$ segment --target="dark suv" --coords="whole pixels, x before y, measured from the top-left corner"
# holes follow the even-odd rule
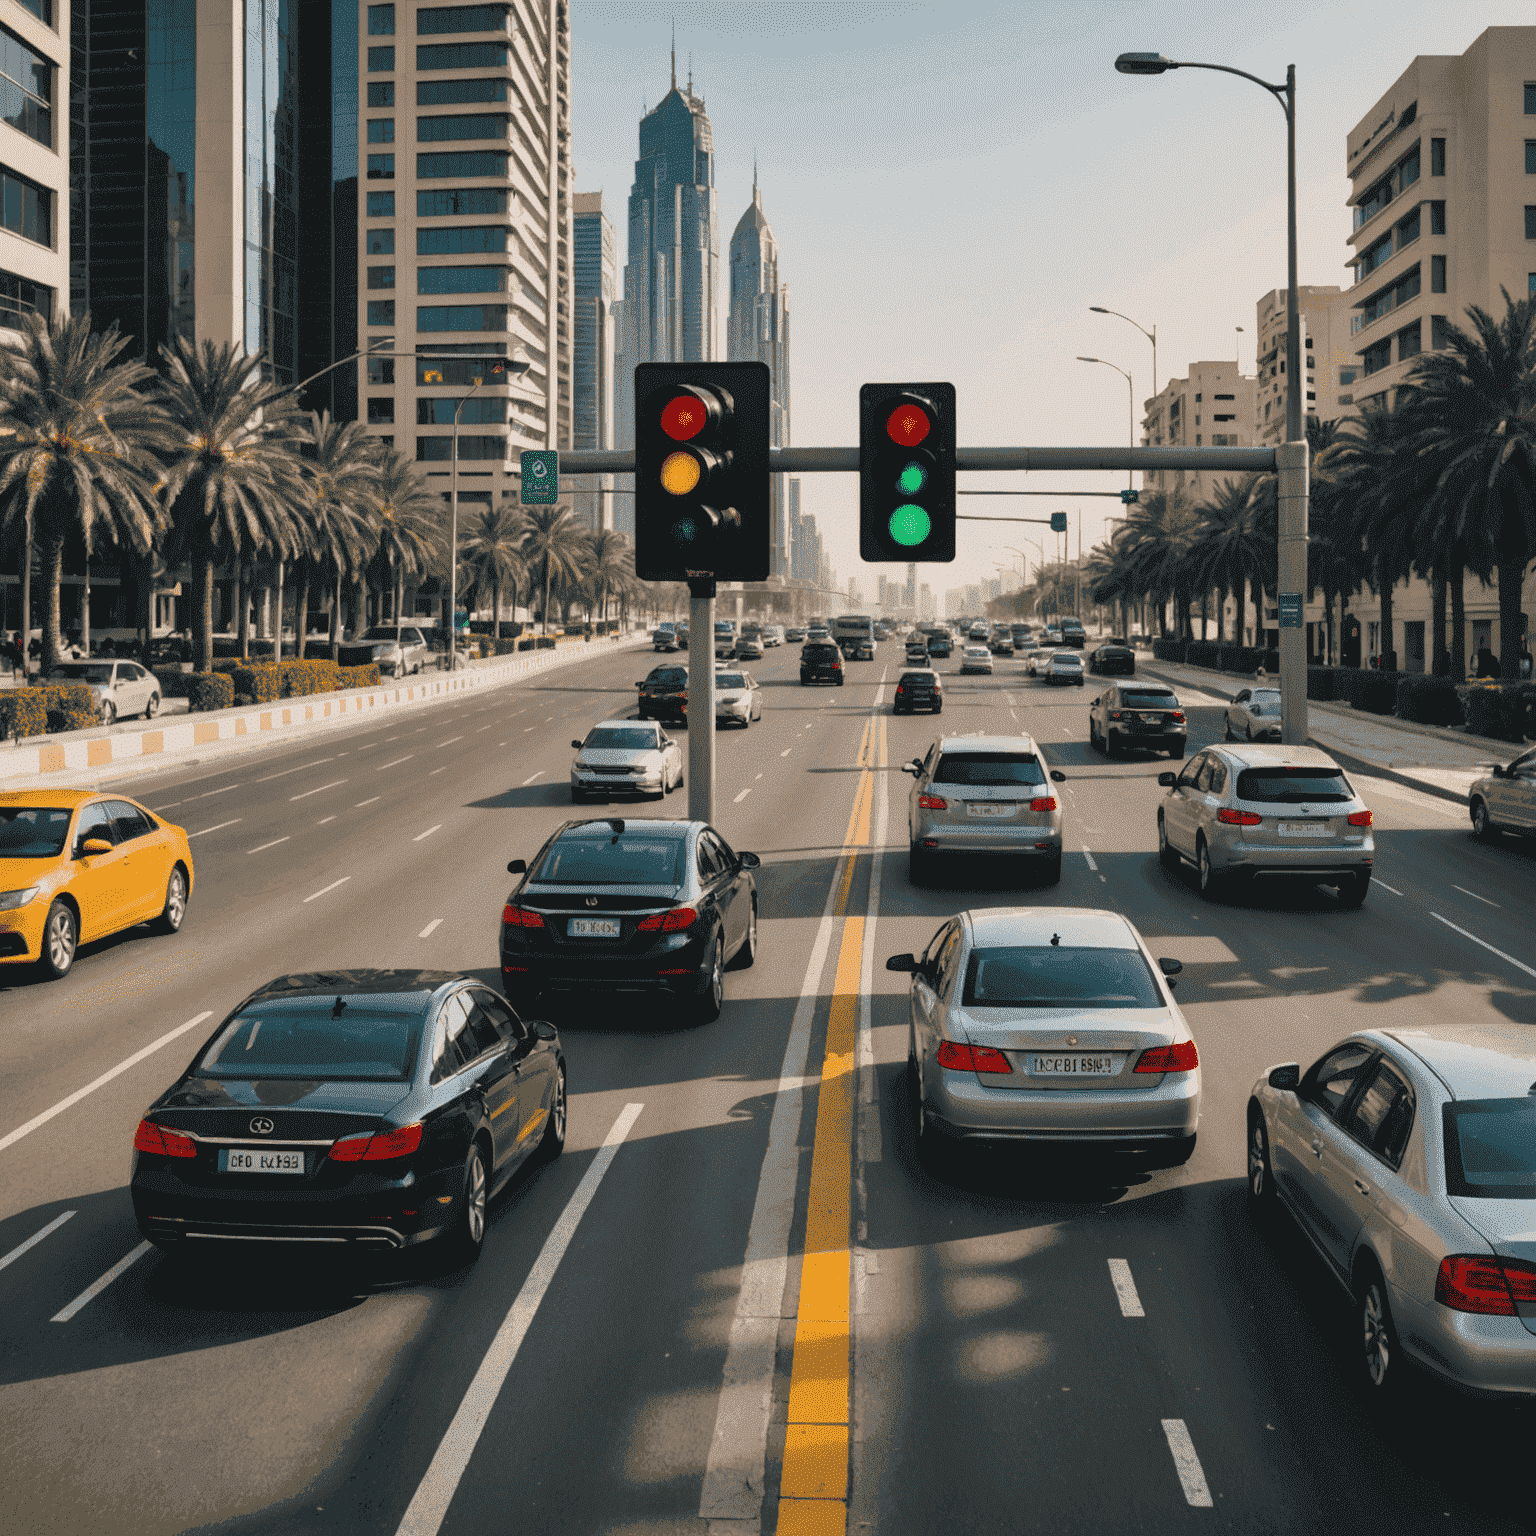
[[[1061,643],[1065,646],[1081,650],[1085,647],[1086,634],[1080,619],[1062,619],[1061,624]]]
[[[802,648],[800,659],[800,681],[802,685],[827,682],[841,687],[844,682],[844,677],[842,656],[838,646],[830,642],[810,642]]]
[[[674,665],[658,665],[638,685],[638,718],[687,723],[688,671],[684,666]]]

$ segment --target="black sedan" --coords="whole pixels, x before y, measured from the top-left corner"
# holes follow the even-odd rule
[[[675,1002],[692,1022],[707,1023],[719,1017],[723,999],[723,973],[729,963],[745,969],[755,961],[758,925],[757,854],[734,852],[717,831],[702,821],[605,819],[566,822],[531,861],[512,860],[507,871],[524,876],[506,900],[499,927],[503,986],[515,1006],[523,1007],[544,992],[627,992]]]
[[[903,671],[894,690],[892,708],[892,714],[910,713],[920,708],[940,713],[943,707],[943,688],[938,672],[924,668]]]
[[[434,1241],[455,1264],[476,1259],[484,1239],[489,1198],[532,1156],[557,1157],[564,1146],[567,1108],[566,1069],[557,1030],[547,1022],[524,1022],[495,990],[468,977],[436,971],[356,971],[283,976],[253,993],[221,1024],[182,1076],[150,1106],[136,1130],[130,1192],[138,1226],[149,1242],[183,1252],[225,1242],[311,1243],[400,1249]]]
[[[655,666],[643,681],[637,682],[638,696],[638,715],[640,719],[651,719],[685,724],[687,719],[688,671],[686,667],[676,664]]]
[[[1108,640],[1089,654],[1089,672],[1098,675],[1121,675],[1132,676],[1135,672],[1135,652],[1121,640]]]

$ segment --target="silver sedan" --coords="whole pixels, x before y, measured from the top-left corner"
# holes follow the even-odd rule
[[[980,1145],[1009,1142],[1130,1156],[1144,1167],[1171,1167],[1185,1163],[1195,1148],[1201,1089],[1198,1050],[1171,992],[1179,961],[1154,958],[1134,926],[1118,913],[1086,908],[1028,907],[961,911],[942,925],[920,958],[907,953],[889,957],[886,969],[911,973],[909,1017],[909,1106],[920,1155],[929,1159],[957,1140]]]
[[[1420,1028],[1364,1031],[1341,1042],[1304,1073],[1296,1063],[1273,1067],[1253,1085],[1247,1109],[1248,1199],[1256,1214],[1266,1215],[1282,1202],[1355,1304],[1361,1379],[1375,1397],[1396,1396],[1410,1365],[1467,1391],[1507,1397],[1536,1395],[1536,1238],[1531,1217],[1536,1191],[1536,1045],[1528,1028],[1499,1024],[1443,1024]]]
[[[652,794],[662,798],[683,782],[683,755],[681,745],[652,720],[611,720],[601,722],[590,730],[585,740],[573,740],[571,745],[579,751],[571,766],[571,797],[574,804],[591,795]]]
[[[1281,694],[1278,688],[1255,687],[1242,689],[1232,698],[1225,711],[1224,734],[1226,740],[1281,740]]]
[[[715,715],[717,724],[739,724],[744,728],[749,728],[752,721],[762,718],[762,695],[759,686],[751,674],[744,671],[720,672],[715,676]]]
[[[1536,748],[1520,755],[1507,765],[1493,765],[1488,776],[1474,782],[1469,793],[1468,805],[1475,836],[1484,841],[1501,830],[1536,836]]]

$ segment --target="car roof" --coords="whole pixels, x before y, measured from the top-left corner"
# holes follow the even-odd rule
[[[476,979],[456,972],[418,969],[340,969],[326,972],[298,973],[276,978],[253,991],[247,1001],[279,995],[294,996],[379,995],[384,994],[425,996],[457,982]]]
[[[1536,1035],[1525,1025],[1490,1023],[1449,1023],[1367,1032],[1412,1050],[1439,1075],[1459,1100],[1525,1095],[1536,1087]]]
[[[1053,934],[1058,935],[1062,944],[1073,947],[1119,949],[1139,948],[1136,931],[1127,918],[1115,911],[1082,907],[1026,906],[1022,907],[971,909],[961,915],[971,929],[973,943],[977,945],[1016,944],[1048,944]]]
[[[621,826],[623,833],[636,832],[652,835],[686,836],[692,829],[705,826],[705,822],[668,818],[588,817],[570,820],[560,826],[552,836],[551,841],[583,828],[609,826],[616,822]]]
[[[904,668],[901,674],[901,679],[916,678],[937,678],[938,674],[934,669]]]
[[[941,737],[938,744],[941,753],[990,752],[1005,752],[1038,753],[1038,748],[1033,738],[1026,733],[1011,735],[975,733],[970,735]]]
[[[1338,771],[1340,765],[1326,752],[1319,748],[1299,745],[1268,745],[1243,743],[1238,745],[1217,744],[1208,749],[1222,752],[1242,768],[1299,767],[1324,767]]]
[[[92,789],[51,788],[21,790],[0,792],[0,808],[11,807],[23,808],[34,807],[73,809],[99,798],[130,799],[127,795]]]
[[[1113,685],[1120,688],[1131,689],[1139,693],[1154,696],[1175,697],[1174,689],[1168,685],[1157,683],[1149,683],[1138,680],[1134,680]]]
[[[629,719],[608,719],[600,721],[590,727],[588,731],[606,728],[641,728],[654,731],[659,728],[656,722]]]

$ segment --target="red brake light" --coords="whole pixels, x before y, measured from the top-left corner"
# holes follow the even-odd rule
[[[388,1160],[410,1155],[419,1148],[423,1134],[423,1126],[420,1121],[397,1129],[372,1133],[363,1133],[342,1138],[333,1143],[329,1155],[332,1161],[345,1162]]]
[[[999,1074],[1011,1073],[1011,1067],[1006,1057],[1002,1052],[992,1048],[972,1046],[945,1040],[941,1043],[936,1054],[937,1065],[952,1070],[963,1070]]]
[[[1442,1260],[1436,1280],[1435,1300],[1453,1310],[1486,1315],[1515,1316],[1518,1305],[1536,1305],[1536,1266],[1517,1260],[1490,1256],[1452,1255]]]
[[[944,810],[948,808],[946,798],[925,793],[919,796],[918,803],[919,808],[931,810]]]
[[[1185,722],[1185,713],[1181,710],[1174,710],[1170,712],[1169,718],[1174,722],[1181,723]]]
[[[1348,814],[1347,821],[1350,826],[1370,828],[1373,824],[1373,817],[1370,809]]]
[[[1165,1046],[1150,1048],[1142,1052],[1134,1069],[1135,1073],[1152,1073],[1181,1072],[1193,1070],[1198,1066],[1198,1054],[1194,1041],[1185,1041]]]
[[[1262,819],[1257,813],[1221,808],[1217,813],[1218,822],[1229,825],[1246,826],[1256,826],[1260,824]]]
[[[195,1140],[189,1136],[158,1124],[146,1118],[140,1121],[135,1133],[133,1145],[136,1151],[178,1158],[196,1158],[197,1152]]]
[[[1108,718],[1114,720],[1119,720],[1124,718],[1124,710],[1112,710],[1108,712]]]
[[[531,928],[542,928],[545,922],[542,914],[507,902],[504,908],[502,921],[504,926]]]
[[[642,918],[637,925],[637,930],[647,932],[672,932],[686,929],[698,920],[698,912],[692,907],[682,906]]]
[[[898,684],[895,690],[896,694],[901,695],[904,691],[904,685]]]
[[[1034,812],[1050,812],[1057,809],[1057,799],[1053,796],[1046,796],[1033,798],[1029,808]]]

